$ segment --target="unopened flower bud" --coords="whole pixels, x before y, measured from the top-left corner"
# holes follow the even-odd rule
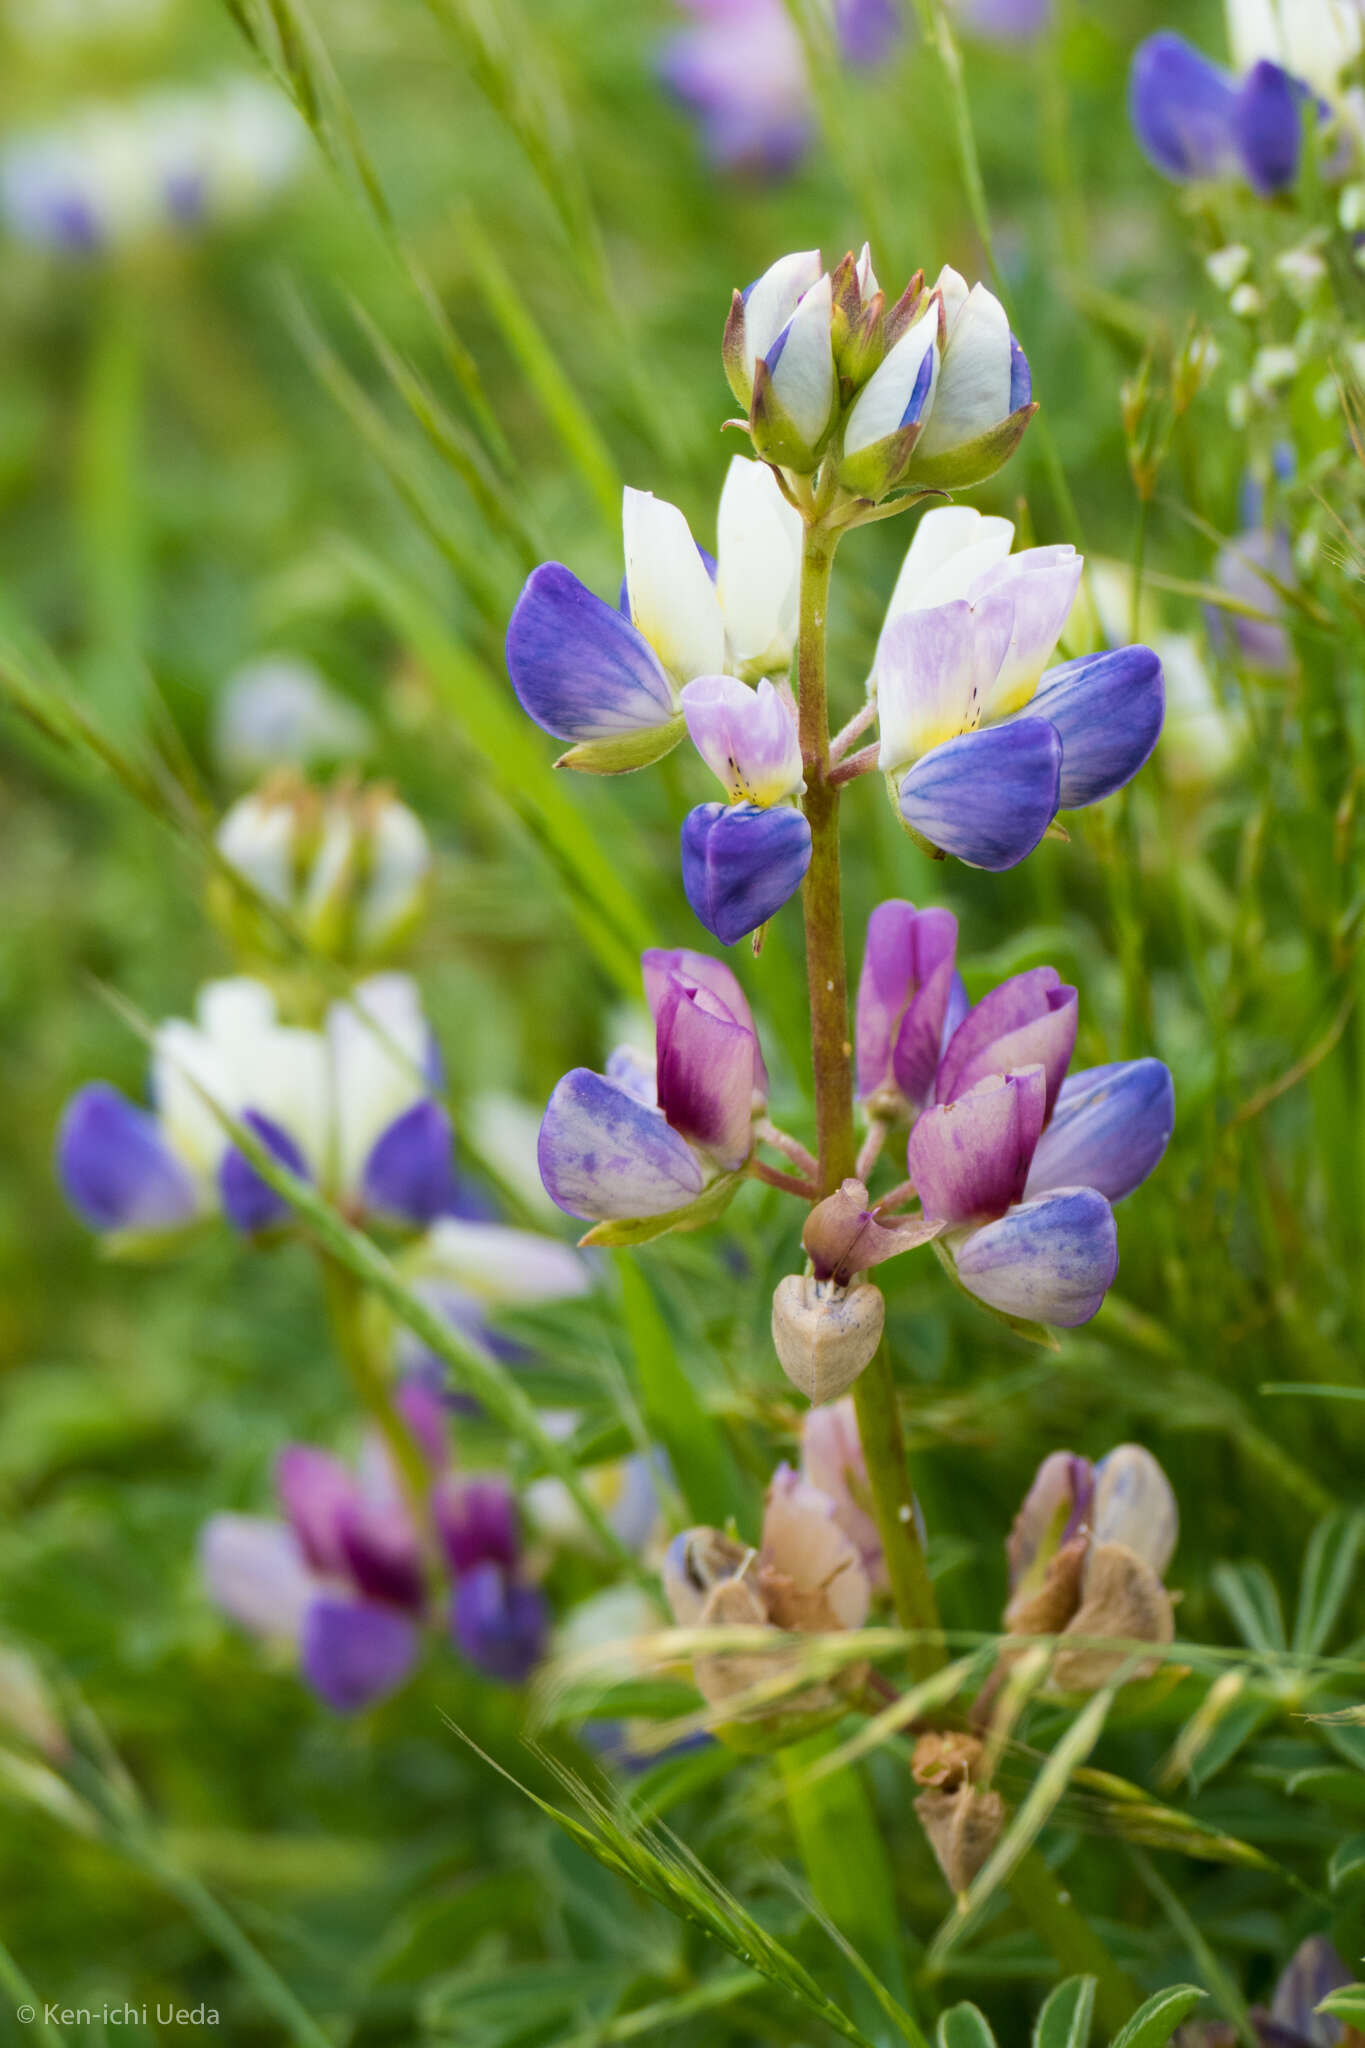
[[[816,1405],[843,1395],[870,1362],[881,1338],[885,1313],[884,1299],[874,1285],[859,1281],[849,1287],[803,1275],[788,1275],[779,1283],[773,1297],[772,1332],[777,1355],[787,1378]]]
[[[756,358],[749,427],[756,453],[765,460],[802,475],[813,472],[837,414],[838,395],[830,330],[832,307],[830,278],[825,273],[804,295],[789,321],[764,355]]]
[[[275,905],[295,923],[318,953],[349,963],[372,962],[395,952],[421,915],[431,861],[428,839],[416,816],[380,785],[356,789],[343,784],[325,793],[288,774],[275,778],[231,807],[219,827],[216,844],[226,863],[267,903]],[[247,956],[275,951],[275,935],[257,905],[228,883],[215,889],[214,906],[234,941]]]

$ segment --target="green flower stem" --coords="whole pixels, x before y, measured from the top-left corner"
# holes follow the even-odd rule
[[[828,1194],[854,1173],[857,1159],[838,836],[839,786],[831,780],[826,668],[826,641],[831,573],[837,538],[809,513],[803,551],[797,668],[799,731],[806,788],[804,804],[812,835],[812,856],[802,893],[806,943],[821,1191]],[[913,1487],[901,1424],[889,1349],[884,1339],[852,1390],[871,1496],[898,1620],[918,1638],[909,1663],[916,1682],[931,1675],[947,1662],[936,1600],[915,1519]],[[1037,1851],[1029,1851],[1007,1881],[1014,1904],[1066,1971],[1097,1976],[1097,2004],[1103,2023],[1115,2031],[1126,2022],[1140,1997]]]
[[[425,1502],[430,1479],[420,1448],[392,1401],[389,1381],[374,1355],[365,1319],[366,1290],[361,1280],[341,1262],[323,1251],[320,1260],[326,1305],[334,1339],[358,1402],[380,1431],[393,1458],[410,1505],[418,1514],[419,1526],[425,1525]]]
[[[812,855],[803,893],[821,1191],[827,1195],[855,1173],[857,1160],[838,834],[839,788],[831,779],[826,672],[826,642],[830,581],[836,538],[814,522],[807,527],[802,566],[798,666],[799,728],[806,788],[804,804],[812,835]],[[916,1680],[931,1674],[944,1660],[936,1603],[914,1517],[913,1491],[900,1421],[889,1351],[884,1340],[853,1389],[877,1525],[881,1536],[898,1617],[904,1627],[923,1634],[910,1662]]]

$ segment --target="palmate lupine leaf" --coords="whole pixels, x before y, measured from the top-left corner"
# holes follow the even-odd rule
[[[475,1745],[454,1723],[448,1723],[455,1735],[593,1858],[680,1918],[696,1925],[747,1967],[790,1996],[800,2007],[858,2048],[879,2048],[831,1998],[796,1956],[760,1923],[691,1851],[666,1829],[642,1827],[620,1803],[597,1794],[583,1781],[548,1754],[541,1757],[582,1811],[581,1819],[535,1793]],[[921,2034],[907,2018],[900,2031],[909,2048],[928,2048]]]
[[[1110,2044],[1110,2048],[1164,2048],[1183,2021],[1206,1996],[1201,1988],[1190,1986],[1174,1986],[1160,1992],[1146,2002]]]
[[[1314,1529],[1304,1557],[1292,1642],[1294,1652],[1311,1655],[1321,1651],[1330,1637],[1350,1591],[1355,1576],[1365,1524],[1365,1516],[1356,1510],[1343,1510],[1322,1520]]]
[[[1213,1585],[1239,1632],[1249,1647],[1269,1655],[1281,1655],[1288,1646],[1279,1594],[1265,1569],[1258,1561],[1239,1564],[1221,1563],[1213,1573]]]
[[[1094,2007],[1096,1980],[1088,1975],[1065,1979],[1049,1996],[1039,2014],[1032,2037],[1032,2048],[1088,2048]]]

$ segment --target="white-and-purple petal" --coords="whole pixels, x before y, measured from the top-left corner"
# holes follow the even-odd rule
[[[270,1228],[288,1219],[290,1204],[265,1180],[238,1147],[232,1146],[223,1154],[218,1173],[219,1193],[225,1215],[235,1228],[247,1235]],[[275,1121],[251,1109],[242,1112],[239,1121],[250,1130],[275,1161],[300,1178],[310,1179],[308,1164],[294,1138]]]
[[[177,1228],[193,1220],[199,1205],[195,1181],[164,1140],[157,1116],[133,1104],[108,1083],[96,1082],[81,1088],[64,1109],[56,1145],[57,1172],[69,1203],[85,1223],[94,1230],[163,1231]]]
[[[708,988],[691,986],[674,976],[656,1008],[658,1105],[673,1129],[690,1143],[709,1153],[725,1171],[737,1170],[752,1150],[755,1038],[751,1028],[736,1021],[725,1004]]]
[[[786,805],[773,808],[713,803],[696,807],[684,821],[681,833],[682,875],[688,902],[701,923],[725,944],[732,944],[764,923],[797,892],[811,861],[811,831],[803,813]]]
[[[1179,1533],[1179,1509],[1172,1486],[1156,1458],[1141,1445],[1129,1443],[1118,1446],[1096,1465],[1090,1522],[1094,1544],[1119,1543],[1144,1559],[1161,1578],[1174,1555]]]
[[[450,1210],[456,1195],[452,1160],[453,1130],[444,1106],[429,1098],[422,1098],[398,1116],[379,1134],[362,1168],[361,1193],[367,1209],[390,1220],[417,1226],[427,1224]]]
[[[416,1662],[420,1644],[418,1628],[408,1615],[381,1604],[322,1594],[313,1599],[303,1615],[300,1643],[302,1668],[307,1681],[324,1703],[340,1714],[358,1711],[391,1695],[407,1680]]]
[[[1043,1066],[1047,1084],[1046,1111],[1050,1115],[1074,1049],[1078,1019],[1077,990],[1063,984],[1054,968],[1038,967],[1012,977],[988,993],[969,1013],[945,1049],[936,1077],[935,1096],[938,1102],[954,1101],[983,1078],[1036,1064]]]
[[[1090,1186],[1115,1204],[1136,1189],[1158,1165],[1174,1128],[1174,1089],[1169,1069],[1158,1059],[1147,1058],[1086,1069],[1071,1076],[1062,1084],[1051,1119],[1035,1152],[1025,1192],[1031,1198],[1062,1186]]]
[[[594,595],[562,564],[548,563],[535,570],[524,587],[508,627],[506,654],[509,676],[522,707],[537,725],[557,738],[579,744],[614,739],[667,724],[676,714],[675,690],[648,641],[620,612]]]
[[[761,680],[756,688],[730,675],[695,678],[681,692],[681,707],[693,744],[726,790],[730,802],[769,806],[804,792],[803,761],[795,716],[788,702],[769,680]]]
[[[1004,1216],[973,1232],[955,1251],[956,1273],[964,1286],[985,1303],[1003,1313],[1060,1327],[1073,1327],[1088,1321],[1098,1310],[1118,1268],[1117,1237],[1112,1209],[1103,1196],[1091,1188],[1060,1190],[1012,1208]]]
[[[297,1638],[304,1613],[315,1590],[313,1574],[293,1531],[278,1521],[233,1513],[211,1515],[199,1534],[199,1563],[208,1595],[221,1612],[254,1635],[269,1640],[292,1641]]]
[[[516,1579],[494,1562],[481,1563],[462,1576],[453,1597],[451,1619],[453,1637],[463,1656],[481,1672],[510,1685],[524,1682],[542,1656],[548,1634],[549,1617],[544,1597],[538,1588]]]
[[[937,1069],[953,980],[958,921],[951,912],[937,908],[920,911],[906,901],[894,899],[878,906],[870,916],[857,996],[855,1033],[858,1093],[863,1098],[892,1083],[916,1107],[928,1096]]]
[[[616,1084],[582,1067],[569,1072],[558,1084],[547,1106],[537,1145],[542,1182],[554,1202],[567,1213],[583,1219],[616,1219],[660,1215],[693,1202],[705,1186],[702,1169],[690,1147],[669,1125],[660,1111],[648,1108]]]
[[[1022,1071],[988,1077],[953,1102],[936,1105],[918,1118],[911,1131],[908,1152],[908,1172],[919,1195],[926,1220],[959,1224],[1002,1215],[1023,1194],[1030,1162],[1042,1128],[1045,1111],[1046,1081],[1042,1067],[1034,1066]]]
[[[1054,667],[1044,675],[1028,709],[1054,724],[1063,745],[1058,807],[1069,810],[1098,801],[1127,784],[1149,758],[1159,738],[1165,713],[1165,686],[1161,660],[1149,647],[1134,645],[1082,657]]]
[[[1001,725],[965,734],[933,749],[910,768],[898,786],[898,805],[905,822],[941,850],[974,867],[1001,872],[1023,860],[1039,843],[1058,809],[1063,749],[1058,732],[1046,718],[1026,716]]]
[[[709,989],[723,1004],[733,1019],[754,1034],[755,1108],[762,1108],[768,1093],[768,1078],[749,1003],[741,984],[730,966],[710,955],[688,948],[669,949],[653,948],[643,953],[641,962],[646,998],[657,1027],[659,1012],[673,976],[689,985]]]
[[[1234,80],[1176,32],[1162,30],[1147,38],[1135,52],[1130,76],[1129,99],[1131,121],[1141,149],[1156,168],[1176,181],[1205,180],[1235,174],[1242,166],[1235,126],[1237,88]]]

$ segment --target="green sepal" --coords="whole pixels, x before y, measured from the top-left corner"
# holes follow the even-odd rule
[[[642,1244],[674,1231],[689,1231],[704,1227],[720,1216],[733,1198],[745,1176],[741,1171],[719,1176],[691,1203],[672,1211],[649,1217],[604,1220],[594,1225],[579,1241],[581,1246],[620,1247]]]
[[[761,359],[755,365],[754,388],[749,414],[749,428],[755,451],[766,462],[802,475],[815,473],[832,424],[835,408],[831,412],[831,419],[813,444],[802,435],[787,410],[777,397],[766,362]]]
[[[162,1263],[182,1256],[195,1246],[205,1241],[222,1223],[216,1212],[192,1219],[171,1229],[157,1231],[117,1230],[102,1235],[99,1240],[100,1255],[109,1262],[148,1265]]]
[[[910,463],[905,480],[917,484],[951,489],[962,489],[981,482],[995,474],[1015,452],[1037,407],[1037,402],[1029,402],[982,435],[936,455],[918,455]]]
[[[678,745],[685,731],[685,721],[680,712],[665,724],[646,728],[618,739],[590,741],[575,745],[555,761],[555,766],[598,775],[617,775],[649,766],[661,759]]]
[[[876,502],[905,481],[912,467],[914,451],[923,433],[925,421],[914,421],[851,455],[841,455],[836,474],[840,486],[857,496]]]

